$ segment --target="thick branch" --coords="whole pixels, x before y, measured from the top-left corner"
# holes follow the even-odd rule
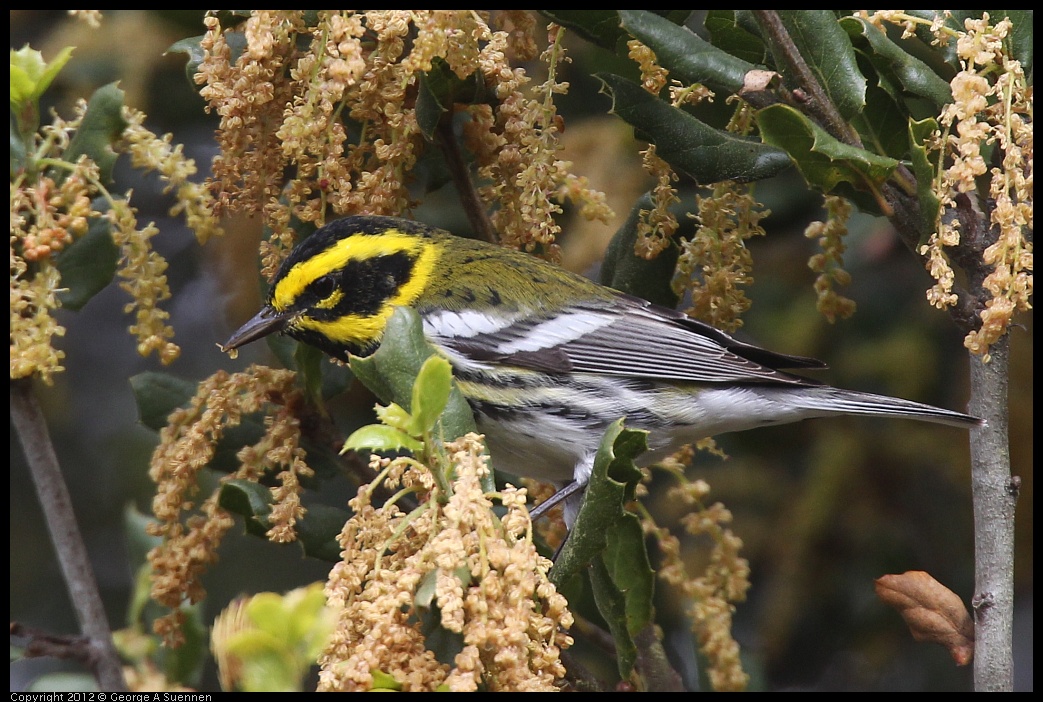
[[[1013,638],[1012,633],[1014,590],[1014,511],[1020,480],[1011,477],[1008,438],[1008,420],[1009,337],[1005,336],[990,347],[991,362],[985,364],[979,356],[971,357],[971,412],[987,421],[987,426],[973,430],[971,442],[972,476],[976,573],[972,605],[975,617],[975,644],[974,677],[976,691],[1013,691]]]
[[[119,657],[114,647],[111,632],[88,555],[76,522],[71,502],[44,419],[28,379],[11,380],[10,401],[11,418],[23,448],[69,593],[82,632],[88,639],[93,653],[90,657],[101,691],[126,691]]]

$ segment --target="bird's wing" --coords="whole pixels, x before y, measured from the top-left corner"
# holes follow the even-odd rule
[[[442,311],[425,316],[425,330],[432,340],[475,362],[493,362],[549,372],[588,372],[621,376],[712,383],[748,382],[815,386],[816,381],[787,373],[780,369],[825,367],[821,362],[809,358],[779,354],[744,343],[716,329],[681,314],[629,296],[620,296],[615,305],[575,304],[551,315],[525,314],[513,318],[495,317],[474,311]]]

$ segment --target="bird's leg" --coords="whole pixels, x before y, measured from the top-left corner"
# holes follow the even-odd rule
[[[569,483],[555,493],[549,498],[531,510],[530,513],[531,521],[535,521],[547,513],[551,509],[574,494],[582,492],[586,486],[586,482],[574,481]]]

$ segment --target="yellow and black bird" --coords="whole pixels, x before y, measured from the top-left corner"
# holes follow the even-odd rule
[[[466,238],[410,220],[378,216],[351,216],[328,223],[298,245],[283,263],[274,280],[264,307],[230,337],[223,349],[230,350],[279,331],[341,360],[375,351],[395,306],[409,306],[421,316],[425,336],[451,363],[458,387],[472,407],[479,430],[484,433],[496,468],[564,485],[586,483],[600,438],[611,423],[623,417],[628,428],[648,430],[650,451],[643,457],[650,463],[695,440],[723,433],[835,415],[892,416],[969,428],[983,423],[970,415],[892,397],[836,388],[786,371],[825,367],[814,359],[780,354],[750,345],[693,318],[611,289],[525,253]]]

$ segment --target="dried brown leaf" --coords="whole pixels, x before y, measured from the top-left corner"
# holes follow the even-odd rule
[[[974,626],[971,614],[958,596],[927,573],[922,571],[909,571],[902,574],[885,575],[875,581],[875,590],[878,597],[901,614],[915,640],[938,643],[947,648],[955,663],[961,666],[966,665],[973,659],[974,647]]]

